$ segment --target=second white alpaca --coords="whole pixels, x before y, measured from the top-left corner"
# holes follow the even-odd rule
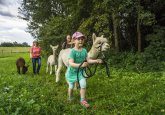
[[[51,55],[48,57],[47,64],[46,73],[48,73],[49,69],[50,66],[50,76],[52,73],[52,68],[54,64],[55,68],[55,72],[56,74],[57,66],[57,54],[56,56],[57,52],[56,51],[58,47],[58,45],[54,46],[50,45],[50,47],[51,47],[53,51],[53,55]]]

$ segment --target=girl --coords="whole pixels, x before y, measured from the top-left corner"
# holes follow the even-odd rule
[[[78,80],[77,78],[77,72],[78,68],[83,61],[86,60],[88,61],[86,62],[84,62],[81,67],[85,67],[88,66],[89,63],[102,63],[102,60],[100,59],[92,60],[94,59],[89,59],[87,56],[87,52],[85,48],[83,48],[84,41],[85,37],[82,33],[78,32],[75,32],[72,37],[74,42],[74,46],[71,50],[71,52],[69,56],[69,64],[66,74],[66,79],[68,83],[69,86],[68,91],[69,100],[71,101],[72,100],[73,90],[74,85],[76,81],[79,80],[80,88],[80,101],[81,105],[82,105],[87,108],[90,106],[86,100],[85,96],[86,92],[86,79],[82,76],[81,72],[78,73]]]
[[[41,65],[41,56],[40,58],[41,54],[41,48],[39,47],[39,43],[37,41],[33,41],[33,44],[30,50],[30,58],[32,58],[33,69],[33,73],[35,74],[39,74],[40,69]],[[36,66],[37,62],[38,64],[37,69]]]
[[[62,49],[72,48],[70,47],[72,47],[72,43],[71,36],[69,35],[67,35],[66,40],[62,45]]]

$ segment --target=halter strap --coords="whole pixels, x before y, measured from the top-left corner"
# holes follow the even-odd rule
[[[102,51],[102,47],[104,43],[101,43],[100,46],[94,48],[98,49],[99,53],[100,52]]]

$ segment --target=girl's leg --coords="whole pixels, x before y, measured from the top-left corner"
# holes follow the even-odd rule
[[[34,75],[36,72],[36,59],[34,58],[32,58],[33,70]]]
[[[68,82],[69,87],[68,90],[68,95],[70,102],[72,100],[73,94],[74,83],[72,83]]]
[[[38,62],[37,73],[38,75],[40,70],[41,64],[41,58],[38,58],[37,60]]]
[[[81,105],[82,105],[87,108],[90,107],[90,106],[86,100],[85,98],[86,90],[86,79],[84,79],[86,78],[82,79],[79,81],[81,89],[80,90],[80,98],[81,96],[80,101]]]
[[[74,89],[68,88],[68,97],[69,101],[71,101],[73,97],[73,90]]]
[[[80,99],[81,97],[80,101],[85,100],[86,88],[86,79],[84,78],[79,81],[80,87],[81,88],[80,91]]]

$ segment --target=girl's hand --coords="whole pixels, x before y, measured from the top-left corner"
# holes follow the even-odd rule
[[[97,58],[96,63],[100,64],[104,62],[101,60],[101,59],[98,59]]]
[[[84,62],[81,67],[87,67],[88,66],[88,62]]]

